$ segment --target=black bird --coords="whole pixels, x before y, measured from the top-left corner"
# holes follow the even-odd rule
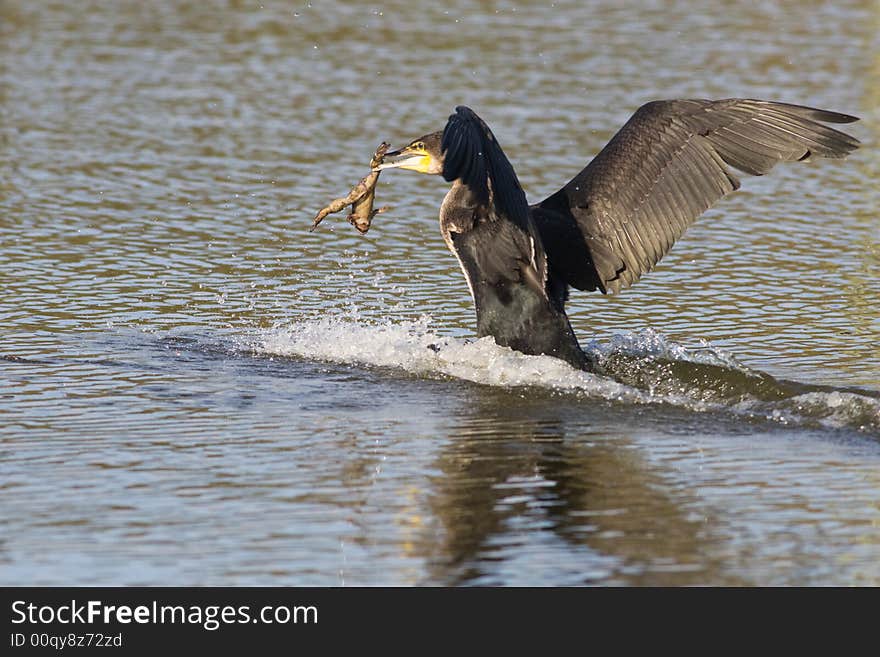
[[[859,120],[852,116],[803,106],[750,99],[652,101],[642,106],[601,151],[580,173],[550,197],[530,207],[511,165],[487,124],[468,107],[458,106],[443,131],[428,134],[387,155],[377,169],[400,168],[441,175],[452,185],[440,208],[441,231],[449,249],[457,256],[475,303],[479,336],[493,336],[497,344],[528,354],[545,354],[560,358],[579,368],[589,369],[588,359],[580,348],[564,309],[569,288],[615,294],[633,284],[662,258],[691,223],[717,201],[741,185],[731,168],[760,176],[782,161],[802,161],[812,157],[842,158],[859,146],[858,140],[823,123],[847,123]]]

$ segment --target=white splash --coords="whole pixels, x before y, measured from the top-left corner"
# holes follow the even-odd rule
[[[750,369],[738,362],[734,355],[719,349],[702,340],[699,347],[687,347],[670,340],[660,332],[652,328],[645,328],[637,331],[614,335],[608,343],[593,341],[587,345],[587,351],[606,356],[615,353],[624,353],[630,356],[660,358],[675,361],[684,361],[721,367],[748,373]]]
[[[429,319],[424,317],[417,321],[376,324],[367,323],[362,320],[331,318],[295,323],[265,331],[255,349],[261,353],[381,367],[392,367],[420,375],[449,376],[482,384],[502,387],[535,386],[561,390],[577,390],[609,399],[625,399],[633,401],[647,401],[647,396],[640,391],[599,376],[575,369],[561,360],[546,356],[528,356],[496,344],[492,338],[469,340],[440,336],[429,327]]]
[[[440,335],[430,327],[430,318],[400,322],[371,322],[350,314],[296,322],[262,331],[250,345],[257,353],[365,366],[394,368],[422,376],[447,376],[491,386],[510,387],[538,387],[560,392],[569,392],[606,400],[642,404],[668,404],[699,412],[714,410],[786,424],[852,428],[873,432],[880,431],[880,399],[843,391],[811,392],[772,401],[750,398],[746,389],[740,401],[703,401],[697,383],[685,385],[679,394],[659,393],[625,384],[605,376],[581,371],[558,359],[546,356],[528,356],[498,345],[490,338],[470,340]],[[591,342],[586,351],[598,357],[619,354],[648,360],[657,358],[708,365],[740,372],[751,372],[731,355],[706,343],[695,349],[675,343],[653,329],[616,336],[606,343]]]

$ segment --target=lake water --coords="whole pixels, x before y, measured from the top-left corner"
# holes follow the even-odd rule
[[[37,2],[5,0],[0,12],[0,584],[501,585],[880,585],[880,4],[871,0],[845,2],[503,3],[462,0],[447,3]],[[758,97],[813,105],[862,116],[849,130],[865,144],[848,159],[783,166],[762,179],[743,177],[743,189],[703,216],[651,275],[617,298],[575,292],[569,312],[582,345],[604,363],[602,373],[582,374],[548,357],[525,357],[474,338],[475,322],[467,287],[436,226],[443,181],[402,171],[382,174],[377,201],[393,207],[362,237],[338,214],[308,233],[315,211],[364,175],[371,152],[383,138],[397,145],[442,126],[456,104],[469,104],[492,125],[532,202],[546,197],[576,173],[642,103],[659,97]]]

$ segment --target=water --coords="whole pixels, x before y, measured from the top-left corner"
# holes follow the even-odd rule
[[[76,3],[5,2],[0,14],[0,584],[681,584],[880,585],[880,159],[880,7],[875,3],[552,3],[539,7],[465,1],[417,6],[410,3]],[[754,180],[701,219],[652,274],[617,298],[575,293],[570,312],[574,329],[603,368],[587,375],[547,357],[525,357],[473,337],[474,316],[461,273],[440,239],[435,217],[445,189],[440,181],[395,170],[380,179],[379,203],[393,206],[363,238],[337,214],[308,234],[313,212],[358,179],[379,140],[399,143],[442,126],[455,104],[469,104],[490,122],[533,202],[550,194],[581,167],[641,103],[654,98],[750,96],[805,103],[860,115],[851,130],[865,145],[846,161],[787,166]]]

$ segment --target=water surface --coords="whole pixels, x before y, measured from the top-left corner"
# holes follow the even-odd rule
[[[537,584],[841,584],[880,585],[880,154],[880,11],[875,1],[738,4],[710,2],[504,4],[463,0],[452,3],[113,3],[3,2],[0,9],[0,574],[3,584]],[[658,97],[767,97],[858,114],[864,121],[848,127],[865,145],[847,160],[791,165],[753,180],[698,221],[655,271],[619,297],[577,293],[570,302],[571,324],[603,370],[585,375],[547,357],[524,357],[474,337],[474,312],[457,264],[441,240],[436,219],[443,181],[395,170],[382,175],[378,201],[392,206],[363,237],[336,215],[308,234],[313,212],[358,179],[379,140],[401,143],[442,126],[456,104],[469,104],[492,125],[532,202],[546,197],[574,175],[641,103]]]

